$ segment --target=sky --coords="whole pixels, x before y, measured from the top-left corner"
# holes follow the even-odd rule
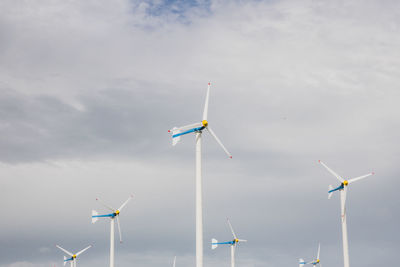
[[[90,0],[2,0],[0,5],[0,206],[3,212],[0,230],[0,267],[62,266],[63,253],[54,244],[75,252],[91,244],[91,248],[79,257],[78,266],[108,266],[109,240],[109,220],[103,220],[91,225],[91,209],[107,212],[96,200],[96,196],[112,206],[120,206],[132,193],[134,197],[120,215],[123,244],[116,243],[116,266],[172,266],[173,257],[177,256],[177,266],[195,266],[194,135],[184,136],[178,146],[172,147],[168,129],[201,121],[207,85],[212,82],[208,123],[234,157],[229,160],[215,141],[205,132],[203,140],[204,266],[230,266],[230,249],[222,246],[213,251],[208,244],[212,237],[226,242],[233,239],[225,219],[229,218],[239,238],[249,240],[237,249],[236,266],[251,267],[298,266],[298,259],[313,260],[321,241],[321,261],[324,267],[343,265],[339,201],[338,194],[327,200],[328,185],[339,186],[338,181],[319,164],[320,159],[345,178],[355,177],[374,171],[375,175],[348,187],[347,214],[351,267],[367,267],[397,264],[400,247],[398,181],[399,170],[400,101],[400,5],[398,1],[358,0],[350,1],[300,0],[237,1],[215,0],[182,1]]]

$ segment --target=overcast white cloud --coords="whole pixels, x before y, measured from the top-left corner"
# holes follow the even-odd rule
[[[135,197],[121,217],[124,245],[117,244],[117,266],[133,265],[147,267],[172,264],[173,255],[178,255],[177,266],[194,266],[194,139],[188,136],[172,149],[167,129],[200,120],[207,82],[212,82],[209,118],[214,130],[233,154],[233,160],[228,160],[212,139],[205,137],[204,159],[205,241],[215,237],[221,240],[231,238],[225,222],[225,217],[230,217],[236,231],[250,241],[238,249],[237,266],[297,266],[298,257],[310,258],[314,255],[318,242],[322,243],[321,260],[325,267],[342,265],[341,235],[338,199],[326,200],[327,186],[336,181],[316,161],[321,158],[341,175],[352,177],[374,170],[376,175],[349,189],[348,218],[351,263],[353,267],[364,267],[396,264],[400,238],[397,230],[399,220],[397,192],[400,154],[397,140],[400,133],[399,113],[400,55],[400,4],[396,1],[252,1],[67,1],[45,0],[39,1],[5,0],[0,2],[0,184],[0,206],[4,213],[0,233],[0,267],[62,266],[62,253],[53,246],[57,243],[71,250],[79,250],[90,244],[94,245],[78,262],[84,266],[99,266],[108,264],[109,224],[103,221],[91,226],[89,212],[94,208],[102,210],[95,200],[97,195],[116,206],[133,193]],[[207,245],[205,252],[207,266],[229,266],[229,250],[222,248],[211,252]]]

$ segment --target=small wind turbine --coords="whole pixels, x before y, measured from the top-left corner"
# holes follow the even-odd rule
[[[316,265],[320,265],[318,266],[322,267],[322,264],[320,262],[320,243],[318,247],[317,258],[309,262],[305,262],[304,259],[299,259],[299,267],[303,267],[306,264],[311,264],[315,267]]]
[[[349,267],[349,254],[348,241],[347,226],[346,213],[346,209],[345,205],[348,185],[354,182],[365,178],[374,174],[374,172],[365,175],[350,179],[346,180],[337,174],[321,161],[319,160],[320,163],[334,176],[341,182],[340,186],[334,188],[329,184],[328,199],[330,199],[334,191],[340,191],[341,209],[341,217],[342,231],[343,247],[344,263],[344,267]]]
[[[114,219],[118,220],[117,221],[118,229],[119,233],[120,243],[122,243],[122,238],[120,224],[119,220],[120,212],[123,208],[133,197],[132,195],[117,209],[115,209],[108,205],[103,202],[98,198],[95,200],[98,200],[103,206],[112,211],[112,213],[103,215],[99,215],[97,211],[93,210],[92,211],[92,222],[93,224],[97,221],[99,217],[109,217],[111,220],[110,241],[110,267],[114,267]]]
[[[70,262],[70,266],[72,267],[76,267],[76,260],[77,256],[78,256],[91,247],[91,245],[74,254],[70,252],[58,245],[55,246],[58,248],[68,255],[72,257],[70,258],[66,258],[68,257],[64,256],[64,267],[69,260]]]
[[[239,239],[237,237],[233,229],[229,220],[229,218],[227,221],[231,231],[234,238],[232,241],[222,242],[217,242],[219,241],[213,238],[211,242],[211,248],[214,249],[218,247],[218,245],[223,244],[229,244],[231,247],[231,267],[234,267],[235,265],[235,251],[236,245],[240,243],[241,242],[247,242],[247,240]]]
[[[208,115],[208,108],[210,89],[211,84],[209,82],[208,85],[205,103],[202,120],[201,122],[196,123],[184,126],[178,128],[175,127],[167,132],[172,132],[172,144],[175,145],[180,141],[181,136],[191,133],[195,133],[196,143],[196,267],[203,267],[203,228],[202,205],[202,186],[201,163],[201,139],[203,130],[206,129],[209,133],[216,141],[222,148],[229,157],[232,158],[231,154],[227,150],[222,143],[209,126],[207,119]]]

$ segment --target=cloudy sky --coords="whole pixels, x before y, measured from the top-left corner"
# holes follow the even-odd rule
[[[118,206],[132,193],[135,197],[121,213],[121,224],[124,244],[116,243],[116,266],[136,266],[147,267],[172,266],[173,257],[177,254],[177,266],[195,266],[194,194],[194,136],[185,136],[177,147],[172,147],[168,128],[200,121],[208,81],[212,82],[209,116],[210,125],[234,156],[230,161],[211,137],[204,134],[203,159],[205,266],[229,266],[229,248],[209,249],[208,242],[213,237],[224,242],[232,238],[225,220],[229,217],[238,235],[249,242],[238,248],[236,265],[246,267],[298,266],[298,258],[314,258],[320,241],[323,267],[342,266],[341,227],[338,195],[327,200],[328,184],[337,185],[337,181],[318,162],[319,158],[344,177],[352,177],[375,171],[375,175],[351,186],[347,200],[351,267],[397,266],[400,246],[399,182],[400,90],[400,2],[364,0],[345,1],[307,0],[302,1],[150,0],[89,0],[1,0],[0,5],[0,206],[3,214],[0,226],[0,267],[62,266],[63,253],[53,246],[57,244],[75,252],[89,245],[94,245],[77,262],[83,266],[108,266],[109,220],[101,220],[93,226],[90,222],[91,209],[106,212],[95,200],[98,196],[111,205]]]

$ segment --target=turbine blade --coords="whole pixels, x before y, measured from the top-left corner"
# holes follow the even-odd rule
[[[176,257],[175,255],[173,263],[173,267],[177,266],[176,265]]]
[[[247,242],[247,240],[239,239],[237,240],[240,242]]]
[[[72,257],[73,255],[73,254],[65,249],[58,245],[55,246],[64,252],[68,255]]]
[[[201,121],[196,123],[191,124],[184,126],[178,127],[174,127],[174,128],[168,131],[169,132],[173,134],[174,136],[174,131],[178,131],[179,130],[180,132],[184,132],[184,131],[199,127],[203,126],[202,125]]]
[[[121,244],[122,242],[122,237],[120,225],[119,216],[116,216],[117,223],[119,235],[120,241]]]
[[[317,260],[319,260],[320,254],[320,243],[319,243],[317,256]]]
[[[115,209],[108,205],[103,202],[100,198],[96,198],[96,200],[100,202],[103,206],[110,210],[114,212],[115,210]]]
[[[92,247],[90,244],[89,246],[85,248],[77,253],[76,252],[76,256],[78,256],[91,247]]]
[[[211,83],[209,81],[208,85],[206,97],[204,109],[203,114],[203,120],[207,120],[208,114],[209,97],[210,91]]]
[[[118,210],[121,211],[126,204],[133,198],[133,195],[130,195],[128,199],[122,204]]]
[[[320,163],[333,175],[341,182],[345,181],[344,180],[342,177],[337,174],[326,165],[321,161],[319,160]]]
[[[349,184],[354,182],[365,178],[374,174],[373,172],[362,176],[361,176],[354,178],[348,180]]]
[[[214,138],[217,142],[222,148],[229,157],[232,158],[232,156],[222,143],[220,140],[212,130],[210,127],[206,127],[206,128],[209,132]]]
[[[231,224],[228,218],[227,217],[227,221],[233,235],[236,240],[237,238],[235,234]]]

